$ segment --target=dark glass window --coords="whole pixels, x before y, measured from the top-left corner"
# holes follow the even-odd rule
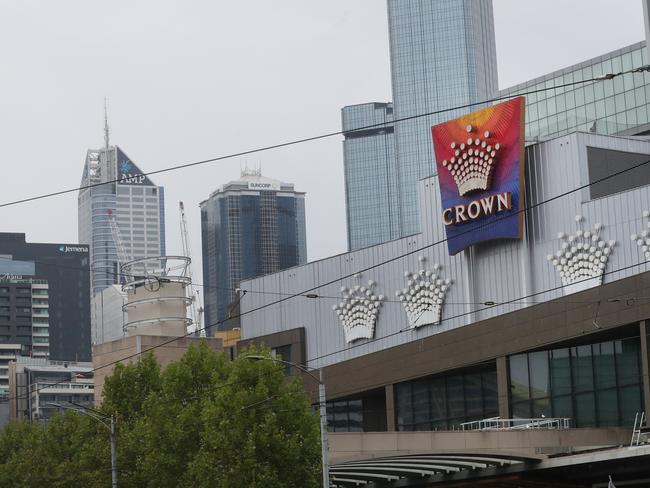
[[[358,397],[332,400],[327,402],[327,417],[328,427],[330,431],[339,432],[359,432],[386,431],[386,414],[385,393],[384,388],[370,391]]]
[[[395,385],[397,430],[403,431],[452,429],[464,422],[498,416],[498,402],[496,372],[495,364],[487,367],[460,372],[438,375],[402,383]]]
[[[513,355],[509,357],[511,413],[514,418],[570,417],[575,427],[631,425],[636,413],[642,410],[642,391],[640,349],[640,342],[638,336],[606,342]]]

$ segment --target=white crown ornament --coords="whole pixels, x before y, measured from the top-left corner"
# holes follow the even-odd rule
[[[638,234],[631,234],[631,240],[635,242],[639,247],[644,256],[646,261],[650,260],[650,211],[647,210],[643,212],[643,217],[648,220],[647,224],[647,228],[642,231]]]
[[[382,302],[386,298],[382,295],[376,295],[374,291],[376,283],[370,279],[366,286],[358,284],[350,288],[342,286],[341,291],[343,300],[337,305],[334,305],[333,308],[342,324],[344,329],[346,344],[361,339],[370,339],[374,337],[374,331],[377,318]],[[359,274],[356,278],[360,278]]]
[[[598,235],[604,226],[599,223],[595,224],[592,231],[582,229],[583,217],[578,215],[575,219],[579,227],[571,236],[561,232],[558,237],[561,241],[561,248],[553,255],[548,254],[547,258],[556,268],[560,275],[565,294],[570,294],[600,285],[608,260],[616,241],[612,240],[606,241]]]
[[[425,256],[419,256],[422,267],[417,273],[405,272],[405,277],[407,281],[407,287],[396,292],[396,296],[401,302],[406,312],[410,328],[417,328],[429,324],[439,324],[441,320],[442,308],[447,291],[452,283],[451,279],[443,279],[440,273],[441,265],[434,264],[432,270],[424,269]]]
[[[453,176],[461,196],[476,190],[485,190],[489,188],[499,152],[502,146],[489,131],[484,131],[481,137],[471,124],[466,127],[468,138],[462,142],[452,142],[450,146],[453,151],[453,156],[448,160],[443,160],[442,164]]]

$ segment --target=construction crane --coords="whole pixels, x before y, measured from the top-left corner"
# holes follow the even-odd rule
[[[192,270],[192,261],[188,235],[189,235],[183,202],[179,201],[181,237],[183,251],[183,255],[189,258],[188,270],[187,271],[189,280],[188,293],[190,300],[190,310],[192,321],[192,328],[187,332],[192,333],[200,332],[200,337],[205,337],[205,331],[201,324],[204,310],[202,306],[200,294],[198,290],[194,290]]]
[[[114,243],[116,248],[118,260],[117,267],[117,273],[118,283],[122,284],[121,275],[121,266],[127,263],[129,260],[128,254],[126,253],[120,231],[116,221],[112,209],[107,210],[108,219]]]

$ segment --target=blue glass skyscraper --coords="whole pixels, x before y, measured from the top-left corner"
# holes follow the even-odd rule
[[[305,214],[304,193],[296,192],[293,185],[261,176],[260,171],[245,171],[239,180],[228,183],[211,194],[209,198],[200,204],[201,213],[203,272],[205,311],[205,324],[208,329],[224,330],[233,327],[237,322],[225,321],[230,315],[236,315],[238,300],[236,290],[242,280],[276,272],[306,262]]]
[[[358,110],[366,105],[345,107],[342,112],[345,137],[344,145],[349,248],[355,249],[418,232],[416,181],[434,173],[434,158],[430,133],[431,126],[479,108],[472,108],[401,121],[401,119],[485,100],[496,94],[498,88],[493,13],[491,0],[388,0],[388,14],[393,102],[391,117],[386,114],[385,151],[375,157],[378,127],[350,133],[355,128],[378,124],[377,110]],[[379,203],[380,213],[384,215],[378,230],[367,225],[377,213],[376,195],[389,195]]]

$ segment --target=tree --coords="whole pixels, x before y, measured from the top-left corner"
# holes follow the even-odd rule
[[[118,365],[105,383],[103,405],[96,407],[104,414],[118,416],[118,474],[120,487],[197,487],[308,488],[320,486],[319,422],[298,378],[287,381],[280,366],[270,361],[250,361],[243,357],[249,354],[268,354],[268,350],[250,349],[231,362],[224,353],[216,353],[203,344],[191,347],[180,361],[173,363],[162,372],[152,353],[145,355],[139,361],[126,365]],[[47,424],[18,422],[8,425],[0,434],[0,486],[30,487],[34,486],[103,488],[110,486],[110,454],[107,428],[94,419],[74,411],[52,418]]]
[[[217,486],[221,488],[238,488],[244,486],[254,488],[305,488],[320,486],[320,458],[318,417],[312,409],[299,379],[286,382],[280,366],[270,361],[251,361],[244,359],[247,354],[263,354],[269,351],[246,350],[233,364],[227,381],[218,388],[214,388],[203,402],[202,415],[204,430],[201,436],[201,447],[187,474],[187,486]]]

